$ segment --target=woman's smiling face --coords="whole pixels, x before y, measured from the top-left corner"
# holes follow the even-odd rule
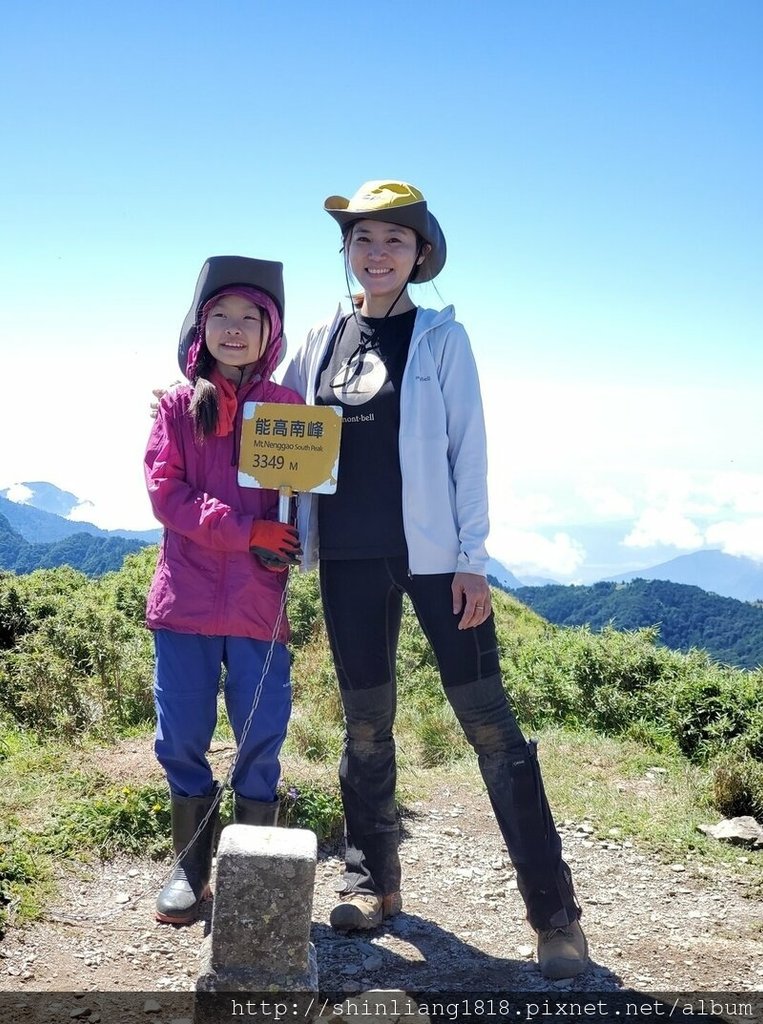
[[[381,308],[386,300],[390,302],[405,288],[419,253],[419,243],[417,235],[412,229],[387,222],[368,219],[359,221],[352,226],[347,247],[350,270],[363,289],[368,304]],[[368,315],[377,315],[374,311]]]

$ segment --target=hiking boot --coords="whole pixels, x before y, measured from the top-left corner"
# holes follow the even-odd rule
[[[383,898],[374,895],[359,893],[350,893],[340,896],[340,901],[330,912],[330,925],[335,931],[368,930],[379,926],[383,919],[399,913],[402,908],[402,902],[400,892],[386,894]]]
[[[171,795],[172,835],[177,862],[171,875],[157,898],[155,916],[158,922],[178,925],[189,925],[197,919],[201,902],[211,897],[211,890],[209,885],[218,817],[218,795],[219,787],[216,783],[210,796],[187,798]]]
[[[575,921],[567,926],[538,932],[537,951],[538,965],[543,976],[548,979],[557,980],[572,978],[584,971],[588,965],[588,944],[579,922]]]
[[[268,802],[254,800],[235,794],[234,799],[234,822],[241,824],[277,827],[280,804],[279,800]]]

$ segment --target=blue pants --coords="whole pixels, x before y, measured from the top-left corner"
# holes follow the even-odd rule
[[[279,754],[285,738],[291,705],[290,659],[285,645],[275,642],[272,658],[246,738],[242,740],[245,725],[253,704],[271,642],[248,638],[187,634],[157,629],[154,633],[155,655],[154,697],[157,719],[154,751],[166,773],[171,793],[183,797],[207,796],[213,790],[213,776],[207,755],[217,720],[217,699],[222,665],[227,669],[224,694],[228,717],[239,748],[232,783],[233,790],[244,798],[267,802],[275,800],[280,771]]]

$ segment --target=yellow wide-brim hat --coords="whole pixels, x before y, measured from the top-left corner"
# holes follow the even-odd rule
[[[420,190],[408,183],[388,180],[375,180],[364,183],[350,199],[340,196],[329,196],[324,203],[324,208],[339,224],[343,231],[355,221],[369,219],[400,225],[414,230],[432,247],[421,264],[416,267],[411,279],[416,284],[434,279],[441,272],[446,260],[446,242],[438,222],[428,209],[426,200]]]

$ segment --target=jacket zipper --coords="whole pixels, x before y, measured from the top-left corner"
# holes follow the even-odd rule
[[[218,580],[218,588],[216,596],[214,615],[216,628],[214,635],[220,635],[224,632],[222,626],[225,601],[228,556],[228,552],[222,552],[222,561],[220,574]]]
[[[250,384],[246,384],[246,394],[242,394],[240,398],[237,390],[237,406],[234,424],[234,433],[232,453],[230,466],[238,466],[240,455],[240,442],[243,419],[243,405],[246,400],[255,400],[249,397],[249,391],[254,391],[257,384],[262,382],[262,377]]]
[[[400,392],[401,396],[401,424],[402,422],[402,397],[405,386],[406,375],[412,362],[413,354],[421,344],[424,336],[430,328],[423,329],[417,335],[416,330],[417,311],[410,344],[401,382]],[[402,500],[401,504],[403,532],[406,542],[406,549],[410,558],[406,533],[406,490],[404,480],[400,427],[398,433],[398,452],[401,474]],[[408,562],[407,569],[407,579],[413,580],[413,573]]]

